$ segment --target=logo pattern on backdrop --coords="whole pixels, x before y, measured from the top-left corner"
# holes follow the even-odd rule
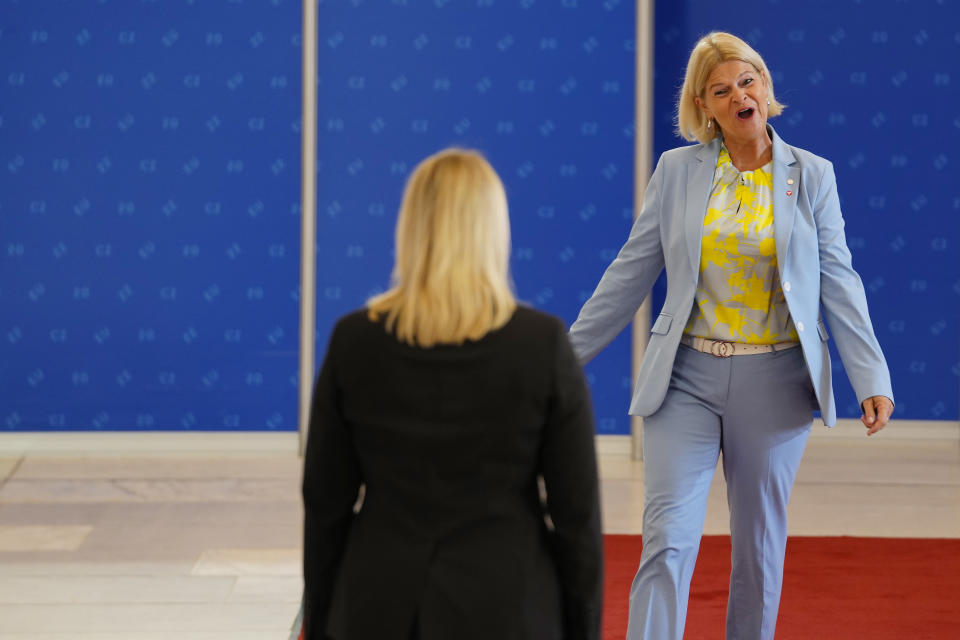
[[[396,0],[364,3],[331,0],[320,4],[318,231],[318,332],[322,357],[325,339],[338,316],[362,305],[368,296],[387,287],[392,263],[393,230],[404,180],[418,161],[448,144],[475,147],[484,152],[505,181],[511,210],[514,278],[520,298],[571,323],[624,240],[632,222],[633,195],[635,4],[624,0],[473,0],[469,2]],[[599,433],[628,433],[631,346],[626,333],[588,367]]]
[[[197,2],[193,0],[80,0],[69,2],[4,0],[0,38],[0,215],[3,221],[0,291],[0,429],[293,429],[296,425],[296,391],[299,261],[300,3],[293,0]]]

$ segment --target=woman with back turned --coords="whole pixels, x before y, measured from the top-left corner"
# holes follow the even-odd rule
[[[359,640],[562,640],[599,638],[602,588],[602,549],[592,414],[584,377],[559,319],[516,304],[509,281],[509,224],[505,193],[497,174],[478,153],[451,149],[428,158],[417,167],[407,185],[396,230],[396,261],[391,289],[336,323],[314,392],[303,478],[304,508],[305,638]],[[354,510],[361,484],[365,489],[361,508]],[[537,478],[542,478],[547,502],[542,502]]]
[[[668,279],[665,304],[653,324],[629,413],[643,417],[645,500],[642,556],[630,593],[629,640],[682,640],[689,589],[703,527],[708,492],[720,453],[726,480],[733,551],[726,625],[727,640],[773,639],[779,603],[787,535],[786,506],[817,408],[828,427],[836,421],[828,343],[828,324],[863,412],[868,436],[884,428],[893,408],[890,375],[870,322],[862,283],[850,262],[832,164],[783,141],[766,121],[784,108],[775,98],[770,74],[760,55],[737,36],[714,32],[701,39],[692,51],[678,105],[679,135],[698,144],[668,151],[659,160],[629,238],[569,331],[579,359],[589,361],[625,327],[664,268]]]

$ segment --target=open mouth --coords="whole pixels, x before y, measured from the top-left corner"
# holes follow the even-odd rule
[[[754,112],[754,108],[745,108],[737,112],[737,118],[744,120],[748,119],[752,116]]]

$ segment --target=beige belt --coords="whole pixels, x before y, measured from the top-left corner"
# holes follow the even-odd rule
[[[773,344],[751,344],[713,340],[700,337],[685,335],[681,336],[681,343],[689,346],[698,351],[724,358],[739,355],[753,355],[789,349],[799,346],[800,342],[785,342]]]

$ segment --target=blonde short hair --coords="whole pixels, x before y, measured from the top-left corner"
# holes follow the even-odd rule
[[[772,79],[765,63],[760,55],[743,40],[729,33],[723,32],[711,32],[699,40],[694,47],[689,58],[684,81],[677,104],[677,133],[686,140],[707,143],[720,134],[717,126],[707,127],[708,119],[701,108],[696,104],[696,97],[704,101],[706,83],[710,75],[719,64],[733,60],[740,61],[752,65],[761,76],[767,88],[770,102],[767,114],[769,118],[781,114],[785,106],[776,100]]]
[[[367,302],[368,315],[373,321],[386,314],[386,328],[401,341],[426,347],[442,344],[460,344],[465,340],[478,340],[490,331],[502,327],[511,318],[516,306],[509,273],[510,235],[506,193],[498,175],[482,155],[475,151],[452,148],[438,152],[422,161],[408,179],[397,221],[395,241],[396,254],[390,289]]]

